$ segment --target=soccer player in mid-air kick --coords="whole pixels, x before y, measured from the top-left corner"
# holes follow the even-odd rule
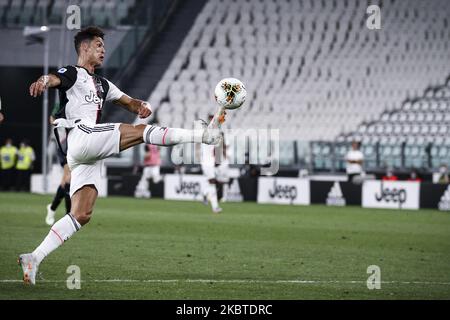
[[[224,119],[224,109],[219,109],[209,125],[200,130],[193,130],[163,127],[142,124],[136,125],[117,123],[99,124],[102,109],[105,101],[111,101],[124,107],[141,118],[147,118],[152,112],[148,103],[128,96],[118,89],[112,82],[94,73],[96,68],[101,66],[105,57],[104,34],[102,30],[96,27],[88,27],[77,33],[74,39],[75,47],[78,57],[77,65],[70,65],[60,69],[57,72],[42,76],[29,87],[30,95],[36,97],[40,95],[48,88],[55,88],[60,90],[60,108],[56,115],[55,126],[69,129],[67,140],[67,160],[71,173],[70,195],[72,202],[71,212],[56,222],[40,245],[31,253],[19,255],[19,263],[22,267],[24,282],[34,284],[38,268],[43,259],[60,246],[90,220],[98,193],[97,189],[101,175],[101,160],[141,143],[169,146],[182,143],[201,142],[207,144],[216,144],[220,142],[221,136],[218,130]]]

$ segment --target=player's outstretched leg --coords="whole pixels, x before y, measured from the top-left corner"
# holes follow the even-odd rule
[[[146,126],[143,133],[143,139],[145,143],[163,146],[170,146],[182,143],[193,143],[191,142],[203,143],[211,145],[215,145],[219,143],[222,137],[219,129],[221,125],[225,120],[225,109],[220,108],[217,112],[209,124],[204,128],[191,130],[187,129],[161,127],[150,125]]]
[[[202,143],[215,145],[221,141],[222,135],[218,129],[220,128],[220,124],[224,122],[226,113],[224,109],[219,109],[207,128],[194,130],[175,128],[163,127],[152,125],[146,125],[142,124],[138,125],[122,124],[120,126],[120,151],[125,150],[142,142],[162,146],[171,146],[184,143]]]

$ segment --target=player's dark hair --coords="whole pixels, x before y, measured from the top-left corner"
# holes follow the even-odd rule
[[[85,28],[81,30],[75,35],[74,39],[74,43],[77,54],[79,54],[79,50],[82,42],[85,41],[92,41],[95,37],[99,37],[103,39],[105,34],[104,33],[101,29],[95,26],[91,26]]]
[[[361,147],[361,141],[357,140],[353,140],[352,143],[352,144],[356,144],[357,148],[360,149]]]

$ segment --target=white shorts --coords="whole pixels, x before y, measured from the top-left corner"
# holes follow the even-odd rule
[[[229,176],[229,168],[228,163],[223,163],[221,164],[215,168],[215,172],[217,181],[221,183],[228,183],[230,179]]]
[[[213,165],[201,165],[202,170],[203,174],[208,180],[215,179],[216,177],[216,173],[215,166]]]
[[[225,183],[229,182],[228,171],[228,165],[226,164],[222,164],[218,166],[212,165],[201,165],[202,170],[203,174],[208,180],[215,179],[219,182],[221,183]]]
[[[148,167],[144,167],[143,171],[142,178],[147,179],[153,179],[154,184],[155,183],[158,183],[162,178],[160,174],[160,166],[146,166]]]
[[[70,197],[72,197],[75,192],[86,185],[93,185],[98,189],[102,174],[101,170],[102,166],[101,160],[120,153],[120,133],[119,129],[120,123],[98,124],[93,125],[81,123],[76,125],[69,133],[68,138],[68,143],[67,162],[71,171]]]

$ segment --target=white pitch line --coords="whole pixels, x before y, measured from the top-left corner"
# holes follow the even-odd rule
[[[82,283],[184,283],[227,283],[250,284],[365,284],[367,281],[355,280],[263,280],[225,279],[223,280],[213,279],[145,279],[141,280],[135,279],[95,279],[91,280],[81,280]],[[450,285],[450,282],[437,282],[415,281],[381,281],[380,284],[394,284],[417,285]],[[19,283],[24,281],[15,279],[0,279],[0,283]],[[67,280],[37,280],[37,282],[50,283],[65,283]]]

